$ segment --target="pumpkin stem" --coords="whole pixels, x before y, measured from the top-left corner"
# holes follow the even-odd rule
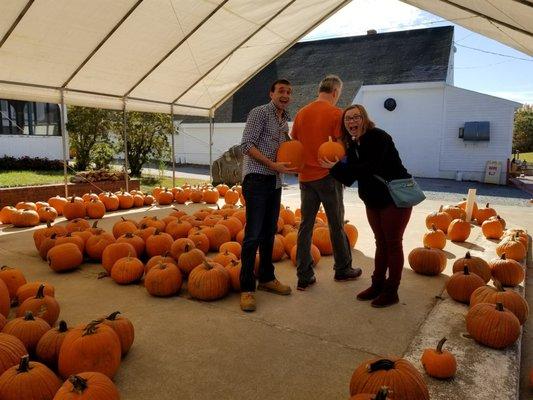
[[[507,254],[503,253],[500,258],[502,260],[506,260],[506,255]]]
[[[495,279],[493,279],[493,281],[494,285],[499,292],[503,292],[505,291],[503,287],[503,286],[499,280]]]
[[[208,270],[210,270],[214,267],[206,260],[204,260],[203,263],[205,267]]]
[[[78,394],[81,395],[87,388],[87,379],[85,379],[79,376],[75,375],[71,375],[68,379],[68,380],[73,386],[74,391]]]
[[[439,210],[439,212],[442,212],[443,208],[443,205],[440,205]]]
[[[19,365],[17,369],[17,372],[22,373],[29,372],[30,368],[29,363],[29,355],[25,355],[21,357]]]
[[[504,308],[503,303],[499,302],[497,302],[496,305],[496,310],[500,311],[504,311]]]
[[[27,321],[34,320],[34,316],[32,312],[30,311],[26,311],[25,313],[24,320]]]
[[[471,255],[469,251],[467,251],[465,257],[463,258],[467,259],[471,259]]]
[[[62,319],[59,323],[58,331],[61,333],[67,332],[68,328],[67,323],[63,320]]]
[[[44,298],[44,293],[45,285],[41,283],[36,294],[35,299],[40,299]]]
[[[95,320],[87,324],[85,328],[84,329],[82,336],[92,335],[92,334],[96,333],[96,330],[97,326],[103,322],[103,319],[98,319],[100,320]]]
[[[389,393],[389,389],[388,388],[384,386],[379,390],[374,399],[377,400],[386,400]]]
[[[92,226],[92,228],[98,229],[96,228],[98,228],[97,223],[98,225],[99,220],[95,220]]]
[[[114,312],[107,317],[105,318],[108,320],[114,321],[119,314],[121,314],[121,312],[120,311],[116,311]]]
[[[51,221],[48,221],[46,222],[47,228],[51,228],[52,226],[50,222]]]
[[[373,363],[368,365],[367,368],[369,372],[373,372],[381,370],[387,370],[394,369],[395,365],[394,361],[387,359],[381,359]]]
[[[184,248],[184,253],[186,253],[190,251],[190,245],[188,244],[186,244]]]
[[[435,233],[437,230],[437,229],[435,225],[436,224],[432,224],[432,229]]]
[[[463,268],[464,275],[470,275],[469,271],[468,266],[466,263]]]
[[[4,271],[2,270],[7,270],[14,269],[6,265],[3,265],[0,269],[0,270]]]
[[[444,336],[438,343],[438,344],[436,349],[437,353],[441,354],[442,352],[442,348],[444,344],[447,340],[446,336],[445,338]]]
[[[489,203],[486,203],[486,206],[484,207],[489,208]]]

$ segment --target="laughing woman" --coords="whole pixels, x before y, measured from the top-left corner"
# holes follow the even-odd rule
[[[322,166],[330,169],[331,176],[349,187],[357,180],[359,196],[365,204],[367,217],[374,234],[376,243],[375,264],[371,286],[357,295],[358,300],[372,300],[371,305],[375,307],[386,307],[399,302],[398,289],[403,269],[404,257],[402,244],[403,234],[410,217],[412,208],[400,208],[396,206],[385,184],[378,177],[387,181],[412,177],[403,165],[391,136],[381,129],[376,128],[362,105],[352,105],[343,112],[343,140],[346,147],[347,157],[337,162],[321,161]]]

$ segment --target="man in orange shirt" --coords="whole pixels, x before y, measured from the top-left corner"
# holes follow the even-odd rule
[[[301,222],[298,233],[297,244],[297,271],[298,279],[297,290],[305,290],[316,282],[310,250],[314,224],[321,202],[326,213],[333,250],[335,277],[335,281],[344,281],[357,279],[362,273],[360,268],[352,268],[351,248],[343,228],[344,222],[343,188],[341,184],[329,175],[329,170],[321,167],[318,160],[318,149],[321,144],[328,141],[329,137],[341,138],[342,112],[336,105],[342,90],[342,81],[336,75],[328,75],[320,82],[317,100],[310,103],[298,111],[294,121],[291,134],[292,138],[300,141],[304,145],[305,164],[299,175],[301,198]]]

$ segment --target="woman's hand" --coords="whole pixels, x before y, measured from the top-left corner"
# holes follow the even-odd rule
[[[336,165],[339,161],[338,157],[335,157],[335,161],[330,161],[327,159],[326,158],[318,159],[318,163],[319,163],[321,167],[325,168],[330,169]]]

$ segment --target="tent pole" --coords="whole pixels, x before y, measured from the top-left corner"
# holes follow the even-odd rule
[[[61,95],[60,120],[61,132],[62,139],[63,157],[64,186],[65,198],[69,197],[68,196],[68,183],[67,168],[68,164],[67,157],[67,139],[66,134],[67,136],[66,127],[66,107],[64,97],[64,92],[62,89],[60,93]]]
[[[129,168],[128,161],[128,157],[127,134],[127,127],[126,104],[126,98],[124,98],[123,101],[123,124],[124,146],[124,158],[125,156],[124,163],[125,173],[124,177],[125,183],[125,189],[128,193],[129,191],[129,177],[128,172]]]
[[[170,121],[171,125],[171,146],[172,168],[172,181],[173,187],[176,187],[175,160],[175,140],[174,135],[175,131],[174,124],[174,107],[175,106],[171,105],[171,117]]]
[[[213,144],[214,124],[214,111],[212,108],[209,113],[210,114],[209,119],[209,166],[210,182],[212,182],[212,148]]]

